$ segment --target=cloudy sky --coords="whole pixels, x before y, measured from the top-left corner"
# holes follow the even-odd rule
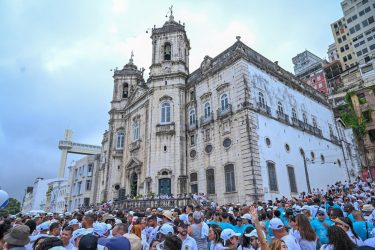
[[[121,67],[128,62],[132,49],[135,55],[134,60],[138,67],[149,68],[151,60],[151,40],[145,31],[153,26],[160,27],[166,20],[165,16],[169,6],[173,4],[175,20],[185,22],[187,34],[191,41],[190,66],[191,71],[195,70],[206,55],[213,57],[234,43],[237,35],[241,36],[243,42],[288,70],[293,71],[291,58],[306,49],[311,51],[321,57],[326,57],[327,46],[334,41],[330,29],[330,24],[342,16],[340,0],[265,0],[205,1],[199,0],[181,1],[79,0],[0,0],[0,187],[8,192],[10,196],[22,199],[26,186],[32,184],[36,177],[52,178],[57,176],[60,156],[57,146],[66,128],[72,128],[74,141],[100,145],[102,135],[107,126],[113,84],[111,69]],[[69,156],[68,163],[81,156]]]

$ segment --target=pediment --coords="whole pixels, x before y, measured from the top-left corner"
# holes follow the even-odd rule
[[[141,166],[142,164],[143,163],[136,158],[134,157],[130,157],[132,158],[126,163],[125,168],[127,169],[133,167]]]
[[[138,86],[136,87],[135,87],[134,91],[131,92],[130,95],[128,102],[127,106],[128,105],[132,105],[130,104],[134,103],[144,96],[145,93],[147,93],[147,89],[146,89],[142,87]]]

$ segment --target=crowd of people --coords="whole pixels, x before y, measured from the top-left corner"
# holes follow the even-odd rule
[[[21,214],[0,218],[0,249],[15,250],[76,250],[108,250],[132,249],[137,250],[153,250],[157,249],[178,250],[196,249],[203,250],[237,249],[242,250],[280,250],[284,249],[297,250],[338,250],[375,249],[375,189],[371,179],[363,180],[358,178],[353,182],[336,183],[323,192],[320,188],[309,194],[302,193],[299,197],[278,199],[266,202],[255,202],[251,204],[232,204],[218,205],[205,199],[203,195],[194,196],[201,202],[169,210],[161,208],[148,208],[143,211],[110,210],[94,209],[61,214],[43,213],[33,216]]]

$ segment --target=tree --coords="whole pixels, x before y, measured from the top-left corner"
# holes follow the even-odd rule
[[[0,217],[3,216],[11,215],[12,214],[16,214],[20,212],[21,210],[21,203],[17,200],[13,198],[9,198],[8,204],[5,208],[1,209],[0,210]]]

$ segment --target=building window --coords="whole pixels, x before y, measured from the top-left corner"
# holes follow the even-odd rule
[[[314,161],[315,159],[315,155],[313,151],[311,151],[310,155],[311,153],[311,160]]]
[[[317,122],[315,117],[312,118],[313,126],[313,127],[317,128],[318,127]]]
[[[135,141],[139,139],[139,131],[140,133],[139,129],[140,130],[139,126],[139,122],[134,122],[133,125],[132,129],[133,141]]]
[[[297,119],[297,114],[295,108],[292,108],[292,119],[293,117],[296,121]]]
[[[206,172],[207,189],[207,194],[215,194],[215,184],[214,169],[207,169]]]
[[[303,113],[303,121],[306,125],[308,122],[306,113]]]
[[[263,94],[264,93],[260,92],[258,94],[259,107],[264,108],[265,110],[266,106],[265,99]]]
[[[271,141],[267,136],[265,139],[266,145],[270,147],[271,145]]]
[[[333,129],[331,124],[329,124],[329,129],[330,135],[333,135]]]
[[[226,148],[229,148],[230,147],[232,142],[230,138],[225,138],[223,142],[223,146]]]
[[[321,163],[324,164],[325,160],[325,158],[323,154],[320,155],[321,161]]]
[[[211,110],[210,103],[208,102],[206,102],[204,106],[204,117],[205,119],[209,119],[211,114]]]
[[[285,148],[286,152],[290,153],[288,152],[290,152],[290,148],[289,144],[285,144]]]
[[[86,191],[90,191],[91,189],[91,185],[92,181],[90,180],[86,180]]]
[[[290,189],[292,193],[296,193],[298,192],[297,190],[297,186],[295,176],[294,168],[292,166],[288,166],[287,169],[289,178],[290,188]]]
[[[87,172],[87,176],[92,176],[93,170],[93,164],[89,164],[88,167]]]
[[[170,43],[166,43],[164,46],[164,60],[171,60],[171,45]]]
[[[268,175],[269,179],[269,183],[270,191],[273,192],[277,192],[278,190],[277,180],[276,173],[275,164],[272,162],[267,162]]]
[[[341,162],[338,158],[337,160],[337,163],[340,168],[341,166]]]
[[[196,138],[195,134],[191,135],[190,136],[190,142],[191,146],[194,146],[196,143]]]
[[[234,166],[233,164],[229,164],[224,167],[225,175],[225,191],[228,192],[233,192],[236,190],[235,185],[235,177]]]
[[[209,154],[212,152],[213,148],[214,147],[210,144],[209,144],[205,147],[205,151],[208,155]]]
[[[123,149],[124,147],[124,142],[125,136],[123,131],[119,131],[118,133],[117,131],[116,142],[116,149]]]
[[[163,124],[170,123],[171,121],[171,104],[168,102],[164,102],[163,104],[162,102],[161,109],[161,123]]]
[[[278,105],[278,112],[280,115],[284,114],[283,106],[281,102],[279,100]]]
[[[228,102],[228,96],[227,94],[223,94],[220,99],[221,99],[221,111],[226,111],[228,108],[229,103]]]
[[[196,123],[196,114],[194,109],[192,109],[189,113],[189,124],[190,126],[194,126]]]
[[[190,93],[190,99],[191,101],[195,101],[195,93],[196,92],[192,91]]]
[[[190,176],[191,189],[191,193],[198,193],[198,188],[197,177],[197,173],[191,173]]]
[[[127,98],[128,96],[128,83],[124,83],[123,86],[122,94],[122,98]]]
[[[195,158],[196,156],[196,149],[195,151],[194,149],[190,151],[190,156],[191,158]]]

